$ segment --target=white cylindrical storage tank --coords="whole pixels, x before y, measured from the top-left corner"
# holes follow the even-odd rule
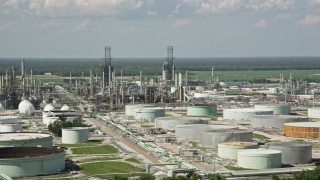
[[[152,107],[146,107],[144,108],[138,108],[133,111],[135,111],[133,117],[137,120],[143,120],[152,121],[156,118],[160,117],[164,117],[165,115],[165,110],[164,108]]]
[[[314,107],[312,108],[308,108],[308,117],[311,118],[318,118],[316,119],[320,118],[320,108],[318,107]]]
[[[263,149],[247,149],[243,150],[238,150],[237,163],[238,166],[243,168],[254,169],[261,169],[274,168],[278,168],[282,167],[281,158],[281,151],[277,150]]]
[[[17,116],[0,116],[0,123],[3,124],[15,124],[19,123],[19,117]]]
[[[252,138],[253,136],[252,131],[239,129],[226,129],[224,130],[210,130],[202,132],[201,131],[200,138],[200,144],[204,145],[202,146],[214,147],[216,148],[220,142],[229,142],[233,141],[236,142],[241,141],[248,142],[252,142]]]
[[[134,116],[135,110],[135,109],[139,108],[150,107],[155,107],[154,105],[150,104],[129,104],[125,105],[125,115],[130,116]]]
[[[161,117],[155,119],[155,127],[160,128],[171,130],[175,130],[175,127],[179,125],[196,124],[208,124],[208,123],[210,120],[210,118],[196,117]]]
[[[250,120],[253,116],[260,115],[272,115],[273,113],[273,111],[268,109],[261,109],[245,108],[241,108],[239,109],[224,109],[223,112],[223,117],[224,119],[233,120],[239,120],[250,121]]]
[[[0,102],[0,112],[4,112],[5,111],[4,107]]]
[[[188,125],[179,125],[175,127],[175,135],[177,138],[186,139],[190,140],[199,141],[200,139],[201,132],[209,130],[213,130],[230,129],[237,129],[239,128],[237,126],[227,125],[214,124],[216,125],[208,124],[190,124]]]
[[[291,122],[307,122],[308,120],[308,118],[303,116],[285,115],[260,115],[258,116],[253,116],[251,119],[251,127],[257,129],[272,128],[281,129],[283,128],[283,124]]]
[[[19,107],[18,105],[19,113],[23,115],[28,116],[32,115],[34,113],[35,109],[31,102],[27,100],[22,100],[24,101],[20,102]]]
[[[312,145],[304,143],[284,142],[271,142],[273,143],[268,143],[266,146],[267,149],[278,150],[282,152],[282,163],[285,164],[307,164],[312,162]]]
[[[22,131],[22,124],[0,124],[0,132],[2,133],[6,133],[13,132]]]
[[[53,143],[52,139],[53,141],[52,135],[48,134],[33,133],[18,132],[14,133],[1,133],[0,136],[0,147],[13,147],[32,146],[44,146],[51,147]]]
[[[319,138],[320,134],[320,122],[293,122],[289,123],[285,123],[283,126],[283,131],[284,135],[288,137],[301,138]]]
[[[62,149],[54,147],[7,147],[5,148],[0,148],[0,174],[4,174],[10,177],[34,176],[40,175],[47,175],[57,173],[65,169],[65,151]]]
[[[238,150],[249,149],[256,149],[258,148],[258,144],[257,143],[249,142],[226,142],[222,143],[219,143],[218,146],[218,156],[221,158],[232,159],[236,160],[237,158],[237,156]]]
[[[215,105],[209,105],[207,106],[188,106],[187,109],[187,116],[200,116],[198,117],[205,116],[212,116],[217,114],[217,106]]]
[[[255,107],[257,109],[268,109],[273,111],[273,114],[278,115],[290,115],[291,113],[291,108],[289,104],[256,104]]]
[[[89,137],[89,131],[87,127],[72,127],[68,128],[62,128],[62,143],[67,144],[75,144],[80,143],[87,142]]]

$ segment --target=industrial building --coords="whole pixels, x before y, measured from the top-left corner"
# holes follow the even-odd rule
[[[274,168],[278,168],[282,167],[281,156],[281,151],[277,150],[263,149],[246,149],[244,150],[239,150],[238,153],[237,160],[237,164],[239,167],[251,169],[261,169]]]
[[[88,142],[89,136],[89,129],[86,127],[72,127],[70,128],[62,128],[62,143],[67,144],[74,144]]]
[[[0,147],[13,147],[32,146],[42,146],[51,147],[53,143],[52,141],[53,139],[52,135],[47,134],[33,133],[18,132],[14,133],[2,133],[0,136]]]
[[[65,151],[62,149],[54,147],[2,147],[0,150],[0,174],[4,174],[10,177],[19,177],[28,176],[45,175],[59,173],[65,169]]]

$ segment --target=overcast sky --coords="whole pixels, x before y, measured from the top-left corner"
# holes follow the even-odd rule
[[[166,47],[170,45],[174,46],[174,57],[222,57],[271,56],[320,56],[320,0],[0,0],[0,57],[23,57],[27,58],[38,57],[104,57],[104,45],[112,46],[112,57],[166,57]]]

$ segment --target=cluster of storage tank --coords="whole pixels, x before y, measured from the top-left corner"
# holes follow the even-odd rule
[[[312,146],[308,144],[303,143],[281,142],[277,142],[269,143],[259,149],[257,143],[241,142],[227,142],[218,144],[218,155],[220,158],[236,160],[239,167],[251,169],[256,169],[279,168],[285,165],[308,164],[312,162]]]

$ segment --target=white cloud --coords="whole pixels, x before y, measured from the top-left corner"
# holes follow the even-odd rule
[[[196,12],[210,12],[215,14],[232,12],[242,10],[246,10],[263,11],[275,9],[286,10],[292,8],[294,5],[294,0],[182,0],[183,2],[184,3],[195,8],[196,8]]]
[[[19,8],[19,0],[9,0],[5,2],[5,5],[10,8],[16,9]]]
[[[179,19],[175,21],[172,25],[174,27],[186,26],[190,24],[191,22],[191,20],[189,19]]]
[[[266,19],[263,19],[259,20],[259,21],[255,23],[254,28],[264,28],[268,26],[268,23]]]
[[[86,19],[87,20],[83,20],[80,24],[77,25],[76,29],[78,30],[82,30],[88,27],[89,23],[90,22]]]
[[[298,22],[299,25],[315,25],[320,24],[320,16],[310,15],[306,15],[305,18],[299,21]]]
[[[150,10],[146,13],[151,16],[157,15],[157,12],[155,11],[150,11]]]
[[[309,4],[312,6],[316,6],[320,5],[320,0],[309,0]]]

